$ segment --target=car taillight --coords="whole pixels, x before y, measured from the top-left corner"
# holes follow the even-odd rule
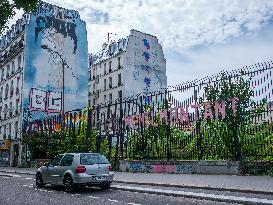
[[[113,169],[111,165],[109,167],[109,171],[113,171]]]
[[[77,172],[75,173],[85,173],[86,171],[86,167],[84,166],[78,166],[75,171]]]

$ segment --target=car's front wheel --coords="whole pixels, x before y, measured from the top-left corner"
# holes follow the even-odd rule
[[[45,186],[45,182],[44,184],[43,179],[41,173],[37,173],[36,176],[36,186],[39,188],[44,188]]]
[[[63,182],[65,191],[68,192],[72,192],[74,189],[74,185],[72,177],[70,175],[66,175],[64,178]]]
[[[108,183],[105,183],[107,184],[103,184],[99,186],[102,190],[109,190],[110,189],[110,185],[112,184]]]

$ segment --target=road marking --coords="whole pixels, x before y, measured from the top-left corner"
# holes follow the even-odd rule
[[[29,186],[27,185],[23,185],[23,187]]]
[[[108,199],[108,201],[117,203],[119,201],[117,200]]]
[[[74,194],[74,196],[81,196],[81,194]]]
[[[235,196],[230,195],[230,196],[219,194],[213,194],[201,193],[193,192],[179,191],[173,190],[159,189],[140,187],[127,186],[117,185],[112,185],[112,188],[116,188],[117,189],[130,191],[137,192],[152,194],[156,194],[170,196],[179,196],[183,197],[187,196],[189,197],[202,199],[211,200],[222,201],[231,203],[232,202],[246,204],[244,203],[259,204],[273,204],[273,200],[267,199],[254,198],[250,198]]]
[[[11,177],[3,176],[3,178],[7,178],[6,179]]]
[[[28,180],[29,180],[34,178],[24,178]]]
[[[99,197],[92,196],[88,196],[89,198],[98,199]]]
[[[140,205],[142,204],[130,203],[126,203],[129,205]],[[167,203],[167,205],[168,205],[168,204]]]

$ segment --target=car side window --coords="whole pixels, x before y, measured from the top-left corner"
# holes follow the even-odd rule
[[[60,162],[60,161],[63,157],[63,155],[59,155],[57,156],[50,162],[49,166],[51,167],[58,166]]]
[[[60,163],[60,166],[71,166],[73,162],[73,157],[75,156],[68,154],[70,155],[65,155],[62,159]]]

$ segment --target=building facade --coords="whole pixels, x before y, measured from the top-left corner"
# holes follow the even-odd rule
[[[21,146],[20,140],[28,122],[39,119],[77,109],[81,109],[87,105],[88,99],[88,79],[87,75],[88,65],[88,55],[86,26],[85,22],[81,20],[78,12],[73,10],[69,10],[43,2],[41,2],[38,7],[36,12],[31,14],[24,14],[22,19],[17,21],[0,41],[0,55],[1,53],[0,70],[1,80],[0,87],[0,165],[6,165],[15,166],[21,163],[21,159],[27,161],[27,150]]]
[[[95,54],[89,56],[89,102],[89,106],[94,106],[108,102],[135,96],[141,94],[146,95],[149,93],[160,90],[167,87],[166,64],[166,60],[164,56],[162,48],[158,41],[157,37],[134,30],[131,30],[130,34],[128,37],[114,41],[102,44],[102,50]]]

